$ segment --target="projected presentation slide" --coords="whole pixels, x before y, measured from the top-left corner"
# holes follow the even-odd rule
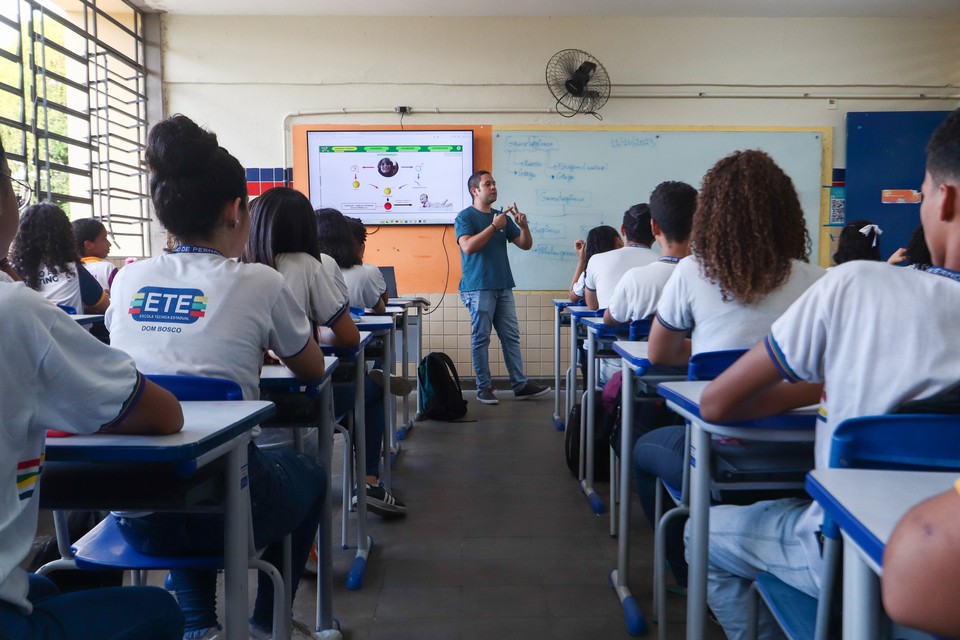
[[[362,131],[309,131],[307,135],[310,200],[316,208],[336,208],[345,215],[358,218],[366,224],[381,225],[426,224],[451,224],[461,210],[472,204],[465,183],[473,171],[473,131],[441,131],[429,130],[386,131],[366,130]]]

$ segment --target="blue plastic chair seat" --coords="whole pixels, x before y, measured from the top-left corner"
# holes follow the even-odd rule
[[[114,516],[110,515],[79,540],[71,547],[77,568],[90,570],[123,568],[130,570],[161,570],[187,568],[196,569],[223,569],[223,556],[162,556],[142,554],[131,547],[122,536]]]
[[[766,603],[781,627],[792,640],[812,640],[814,637],[818,600],[784,583],[771,574],[760,572],[756,578],[756,584],[757,590]],[[777,603],[771,607],[769,603]]]

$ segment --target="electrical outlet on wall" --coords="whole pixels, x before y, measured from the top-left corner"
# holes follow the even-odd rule
[[[838,102],[837,99],[831,98],[832,99],[828,99],[827,108],[829,110],[837,110],[838,106]]]

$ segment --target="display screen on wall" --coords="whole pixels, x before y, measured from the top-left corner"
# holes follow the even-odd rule
[[[408,130],[404,131],[356,130],[307,131],[309,196],[315,208],[336,208],[344,214],[374,225],[451,224],[461,210],[472,204],[465,184],[473,171],[473,130]]]

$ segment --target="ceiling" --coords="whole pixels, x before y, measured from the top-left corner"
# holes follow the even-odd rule
[[[188,15],[365,16],[568,16],[621,17],[634,16],[667,17],[906,17],[912,18],[935,17],[960,17],[960,0],[588,0],[275,0],[271,3],[260,0],[132,0],[136,4],[155,11]]]

